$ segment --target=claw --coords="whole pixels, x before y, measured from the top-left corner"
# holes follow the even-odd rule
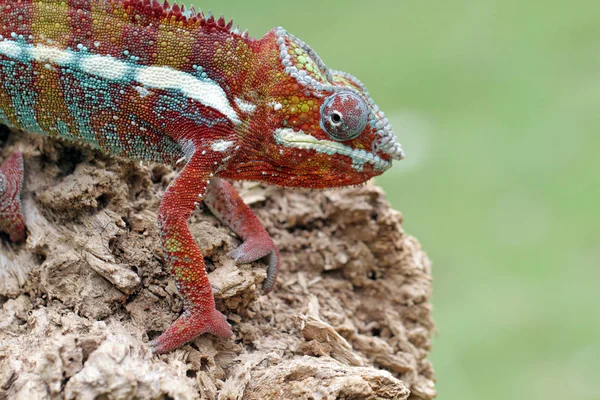
[[[267,276],[263,283],[263,291],[269,293],[273,288],[275,284],[279,269],[279,253],[277,248],[272,242],[270,238],[268,238],[268,243],[250,239],[246,240],[244,243],[234,250],[227,254],[238,263],[249,263],[260,259],[266,257],[268,258]]]
[[[218,218],[229,227],[243,240],[243,244],[228,254],[237,262],[235,263],[249,263],[268,256],[267,276],[263,284],[263,290],[268,293],[273,289],[279,269],[279,253],[275,244],[256,216],[235,190],[231,184],[225,180],[215,179],[208,188],[204,199],[205,203]]]
[[[199,335],[205,333],[210,333],[216,336],[227,338],[232,336],[231,327],[226,318],[222,313],[213,308],[211,311],[186,311],[162,334],[157,338],[148,343],[153,353],[161,354],[168,352],[177,348],[192,340]]]
[[[233,258],[236,262],[241,264],[248,263],[252,262],[264,257],[268,254],[269,250],[264,250],[251,241],[252,240],[247,240],[241,245],[232,251],[227,254]]]
[[[24,171],[22,153],[16,152],[4,162],[0,168],[0,230],[9,234],[11,242],[19,242],[25,240],[25,226],[21,206],[20,194],[22,186]]]
[[[274,248],[268,256],[269,264],[267,270],[267,275],[265,280],[263,283],[263,290],[266,294],[272,291],[276,282],[277,277],[279,270],[279,253],[277,248]]]

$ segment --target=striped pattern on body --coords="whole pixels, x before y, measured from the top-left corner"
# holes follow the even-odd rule
[[[90,1],[26,0],[20,1],[0,0],[0,123],[32,132],[85,142],[119,156],[172,163],[182,156],[180,145],[164,132],[173,121],[185,119],[196,125],[241,124],[239,112],[247,112],[249,106],[236,97],[249,82],[247,65],[254,60],[253,40],[232,33],[218,21],[194,18],[181,18],[162,9],[148,7],[136,2]]]

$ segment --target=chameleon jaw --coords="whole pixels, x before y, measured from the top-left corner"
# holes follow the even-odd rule
[[[382,159],[378,156],[364,150],[354,149],[341,143],[332,141],[318,139],[311,135],[304,133],[302,130],[296,131],[290,128],[276,129],[274,136],[277,143],[286,147],[309,150],[313,150],[319,153],[331,155],[338,154],[352,158],[352,167],[358,171],[362,171],[365,164],[369,163],[377,170],[385,170],[391,167],[392,163]]]

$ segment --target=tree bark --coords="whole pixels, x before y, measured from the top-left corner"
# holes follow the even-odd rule
[[[226,255],[241,242],[208,211],[197,210],[189,221],[190,228],[203,252],[219,308],[233,325],[235,338],[227,341],[205,334],[182,348],[165,355],[152,356],[146,343],[169,325],[181,312],[182,302],[165,268],[155,219],[160,197],[176,172],[170,167],[117,160],[89,149],[33,135],[0,132],[0,161],[17,149],[24,151],[26,168],[23,201],[28,237],[25,244],[15,245],[0,237],[0,399],[146,399],[151,398],[200,399],[430,399],[435,397],[433,370],[427,358],[434,326],[431,316],[431,264],[416,239],[403,232],[401,214],[389,208],[382,190],[374,185],[329,191],[293,191],[251,183],[235,184],[244,199],[253,209],[281,250],[282,268],[274,292],[263,296],[260,288],[265,276],[265,262],[237,265]]]

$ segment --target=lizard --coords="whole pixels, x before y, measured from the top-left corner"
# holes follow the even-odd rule
[[[189,218],[201,201],[243,241],[230,255],[240,264],[267,258],[268,267],[262,290],[269,292],[275,283],[280,261],[278,249],[254,213],[234,189],[231,180],[249,180],[293,188],[323,189],[361,184],[391,168],[393,160],[401,160],[405,155],[388,119],[372,99],[363,83],[348,73],[329,69],[311,47],[279,26],[256,40],[224,18],[180,5],[147,0],[0,0],[0,124],[19,130],[88,145],[116,157],[184,166],[163,193],[157,216],[164,261],[185,304],[181,314],[166,331],[149,343],[154,352],[163,353],[176,349],[204,332],[227,338],[233,334],[225,316],[217,310],[201,252],[186,224]],[[23,156],[17,152],[0,167],[0,228],[15,242],[27,238],[19,198],[23,179]]]

